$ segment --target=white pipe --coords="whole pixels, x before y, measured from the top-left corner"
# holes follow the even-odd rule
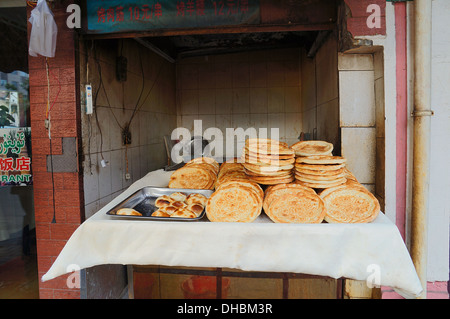
[[[431,115],[433,114],[431,110],[431,31],[432,0],[414,0],[415,11],[414,22],[415,26],[414,69],[414,110],[413,114],[414,118],[413,163],[412,198],[411,231],[411,256],[415,266],[418,275],[422,283],[423,291],[419,298],[426,298],[427,272],[427,248],[429,185],[430,130]]]

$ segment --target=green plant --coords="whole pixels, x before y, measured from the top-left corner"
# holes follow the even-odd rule
[[[1,105],[0,108],[0,128],[7,126],[9,126],[16,121],[15,120],[9,113],[9,110],[5,105]]]

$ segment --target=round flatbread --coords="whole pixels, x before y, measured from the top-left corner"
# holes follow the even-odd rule
[[[298,157],[296,159],[296,163],[317,164],[342,164],[346,163],[346,159],[344,157],[338,156],[337,156],[315,155],[317,156],[308,156],[302,157],[304,156]]]
[[[308,183],[333,184],[339,182],[343,183],[347,182],[345,176],[341,175],[342,176],[331,176],[333,177],[322,176],[310,175],[313,177],[309,177],[302,174],[295,174],[295,178],[300,181]]]
[[[270,178],[272,177],[267,177],[255,176],[257,177],[252,176],[248,176],[248,179],[259,184],[266,185],[271,185],[287,183],[293,182],[295,178],[293,174],[288,175],[290,176],[284,177],[276,177]]]
[[[345,185],[330,189],[327,189],[319,195],[323,199],[326,209],[325,221],[329,223],[368,223],[374,220],[378,215],[380,211],[380,204],[375,196],[364,188],[356,186]]]
[[[302,185],[294,183],[288,183],[282,184],[272,185],[267,187],[264,198],[263,207],[264,211],[268,211],[268,209],[273,199],[281,195],[288,194],[299,194],[299,196],[306,192],[315,196],[316,192],[312,188],[306,187]]]
[[[272,171],[262,172],[254,172],[246,169],[245,172],[247,176],[254,177],[265,177],[263,176],[272,177],[287,177],[292,175],[291,171],[289,170]]]
[[[313,194],[306,192],[298,192],[288,193],[278,196],[272,200],[266,212],[269,218],[276,223],[321,223],[324,219],[326,211],[323,200],[316,194]]]
[[[230,184],[215,191],[208,200],[206,207],[206,215],[209,220],[213,222],[252,222],[260,215],[262,207],[262,199],[259,197],[254,189],[246,186]]]
[[[266,159],[247,156],[243,157],[243,164],[249,163],[250,164],[264,166],[270,165],[271,166],[278,166],[293,165],[295,162],[295,158],[287,159]]]
[[[341,169],[345,167],[345,164],[307,164],[295,162],[295,168],[298,169],[304,169],[320,171],[337,171],[335,170]]]
[[[169,188],[196,189],[212,189],[216,180],[216,176],[213,170],[206,168],[200,164],[193,164],[188,166],[185,166],[177,170],[171,175],[169,183]]]
[[[343,174],[346,175],[344,170],[343,168],[339,168],[335,170],[316,170],[301,168],[300,168],[296,166],[295,167],[294,169],[295,173],[309,175],[328,176],[334,176]]]
[[[294,151],[296,156],[304,156],[325,155],[332,155],[333,148],[333,144],[323,141],[315,140],[310,141],[300,141],[290,146]]]
[[[346,181],[346,179],[344,178],[333,183],[327,183],[313,182],[315,183],[306,182],[299,180],[296,176],[296,182],[302,185],[312,188],[318,188],[318,189],[335,187],[344,184]]]
[[[248,163],[244,163],[243,165],[246,170],[256,173],[262,173],[260,174],[267,173],[274,173],[284,171],[291,171],[294,167],[293,165],[277,166],[270,166],[256,165]]]
[[[267,160],[289,160],[295,158],[295,154],[272,154],[260,153],[244,148],[243,155],[246,157]]]
[[[277,141],[270,139],[247,139],[245,145],[246,149],[255,153],[260,154],[270,154],[291,155],[295,155],[294,151],[288,147],[287,143]]]
[[[258,197],[262,199],[264,198],[264,192],[259,184],[246,179],[247,180],[237,181],[228,181],[220,185],[216,190],[217,191],[226,187],[231,186],[243,186],[251,188],[257,193]]]

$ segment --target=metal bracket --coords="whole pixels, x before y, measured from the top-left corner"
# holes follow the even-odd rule
[[[415,111],[411,112],[411,116],[414,117],[431,116],[435,115],[433,114],[435,113],[431,110],[425,110],[421,111]]]

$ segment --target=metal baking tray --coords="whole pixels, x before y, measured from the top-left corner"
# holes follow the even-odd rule
[[[163,195],[169,195],[175,192],[182,192],[188,195],[192,193],[198,193],[203,195],[208,198],[210,197],[213,192],[212,190],[188,189],[165,188],[157,187],[144,187],[133,194],[106,213],[106,214],[119,219],[135,219],[148,220],[171,221],[197,221],[203,218],[205,214],[205,208],[199,216],[195,218],[169,217],[163,217],[151,216],[152,213],[158,209],[154,204],[157,198]],[[132,208],[141,213],[143,216],[116,215],[116,212],[122,208]]]

